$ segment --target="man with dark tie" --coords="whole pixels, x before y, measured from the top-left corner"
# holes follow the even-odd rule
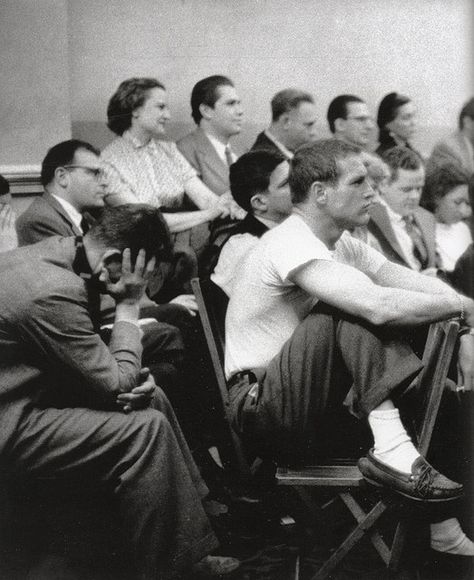
[[[390,177],[379,185],[380,199],[371,206],[367,242],[382,252],[388,259],[417,271],[426,271],[436,267],[435,219],[432,214],[419,206],[419,202],[425,179],[425,171],[423,162],[417,153],[405,147],[398,146],[384,152],[382,157],[390,170]]]
[[[177,145],[180,151],[197,171],[201,179],[210,190],[219,195],[229,192],[229,167],[239,156],[232,146],[230,141],[232,137],[240,133],[243,119],[243,109],[240,99],[231,79],[221,75],[214,75],[200,80],[193,88],[191,96],[192,117],[197,126],[195,130],[178,141]]]

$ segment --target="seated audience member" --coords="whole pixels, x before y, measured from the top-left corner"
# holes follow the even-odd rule
[[[373,139],[374,123],[374,119],[370,114],[366,103],[360,98],[354,95],[340,95],[333,99],[330,103],[327,114],[327,118],[330,130],[334,137],[347,142],[363,149],[367,149]]]
[[[438,142],[435,146],[427,163],[428,170],[433,166],[441,165],[447,163],[453,163],[457,164],[470,174],[474,172],[474,96],[462,107],[459,117],[459,128],[454,134]]]
[[[373,203],[370,208],[370,220],[368,224],[368,243],[380,251],[390,260],[418,271],[422,271],[437,267],[435,239],[435,220],[432,214],[418,205],[425,180],[425,172],[423,162],[417,153],[406,147],[395,147],[383,153],[382,158],[390,170],[390,177],[379,184],[379,203]]]
[[[218,261],[210,278],[230,296],[235,281],[239,279],[243,260],[262,235],[267,231],[283,221],[291,213],[292,207],[288,183],[289,163],[283,154],[278,151],[261,149],[248,152],[232,165],[230,171],[230,183],[232,195],[238,204],[247,212],[247,216],[222,240],[215,257]]]
[[[396,404],[402,403],[413,380],[421,370],[421,362],[401,339],[400,329],[461,315],[469,328],[474,325],[474,301],[459,294],[435,277],[427,277],[389,261],[379,253],[349,235],[346,229],[367,223],[373,192],[367,182],[367,173],[356,147],[331,139],[302,147],[296,152],[291,164],[289,180],[293,204],[293,215],[264,235],[248,256],[230,298],[226,319],[226,343],[225,364],[235,425],[246,445],[261,457],[271,457],[292,464],[324,456],[335,440],[343,436],[339,421],[334,420],[344,401],[358,418],[367,419],[374,438],[374,448],[358,463],[363,475],[369,480],[420,502],[454,499],[461,494],[461,486],[445,478],[420,456],[402,424]],[[460,362],[472,382],[465,389],[473,388],[472,360],[473,336],[466,334],[460,338]],[[432,546],[441,551],[449,545],[447,524],[437,523]],[[473,545],[456,525],[465,554],[474,555]]]
[[[458,258],[462,255],[472,241],[471,233],[466,221],[472,215],[468,191],[469,176],[457,165],[445,164],[434,167],[427,175],[420,202],[421,206],[434,214],[436,221],[436,248],[439,260],[439,267],[446,271],[452,271]]]
[[[87,481],[97,488],[105,484],[114,494],[137,578],[172,578],[203,558],[199,566],[218,570],[238,563],[207,557],[217,544],[200,501],[207,491],[196,469],[171,407],[146,370],[141,368],[141,333],[138,325],[139,303],[156,262],[166,258],[170,246],[168,230],[159,211],[147,205],[138,204],[106,209],[83,238],[51,237],[37,244],[20,248],[0,256],[1,344],[0,384],[3,396],[0,407],[3,451],[11,465],[34,477]],[[109,292],[117,304],[109,348],[96,332],[99,291]]]
[[[393,92],[385,96],[380,103],[377,116],[377,124],[379,128],[379,145],[376,151],[377,154],[381,155],[387,150],[397,146],[404,146],[413,149],[411,142],[416,130],[416,108],[412,101],[409,97]]]
[[[8,251],[17,247],[18,245],[18,240],[15,228],[15,214],[11,207],[11,197],[9,183],[1,174],[0,176],[0,252]]]
[[[453,272],[449,274],[449,278],[454,287],[461,292],[474,299],[474,243],[473,241],[463,254],[457,261]],[[469,184],[469,193],[471,208],[474,203],[474,173],[470,175]],[[470,220],[471,232],[474,232],[474,214],[471,212]]]
[[[193,88],[191,96],[192,117],[197,126],[195,130],[184,137],[177,142],[177,147],[198,173],[199,177],[208,188],[218,195],[229,194],[229,168],[238,158],[231,145],[230,141],[232,137],[240,133],[243,119],[243,110],[240,99],[231,80],[225,76],[215,75],[200,80]]]
[[[271,103],[272,121],[269,128],[259,134],[251,149],[268,148],[282,152],[289,160],[295,151],[300,145],[316,140],[316,110],[313,96],[306,92],[292,88],[279,91],[272,99]]]
[[[148,203],[161,209],[172,234],[184,232],[175,242],[175,246],[187,248],[191,246],[197,253],[201,250],[199,239],[193,244],[192,228],[229,214],[229,200],[213,193],[199,178],[195,170],[178,150],[174,143],[162,140],[170,117],[165,86],[155,79],[149,78],[134,78],[123,81],[110,100],[107,111],[109,128],[119,136],[102,151],[102,158],[108,182],[107,204],[114,205],[125,203]],[[186,211],[187,199],[199,209],[193,211]]]

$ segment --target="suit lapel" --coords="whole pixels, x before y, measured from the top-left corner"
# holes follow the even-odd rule
[[[430,266],[435,264],[436,260],[436,251],[435,228],[434,219],[431,219],[431,216],[420,210],[417,210],[414,215],[415,220],[422,234],[428,254],[428,265]]]
[[[404,263],[406,263],[405,255],[398,241],[385,208],[382,204],[376,203],[370,209],[371,220],[372,224],[369,221],[368,230],[377,237],[383,236],[388,244]],[[378,231],[376,232],[373,226],[374,224]]]
[[[217,152],[205,133],[201,128],[196,129],[198,148],[202,153],[202,159],[206,164],[209,170],[218,176],[220,180],[227,184],[228,180],[229,168],[219,156]]]
[[[70,226],[74,233],[74,235],[82,235],[82,231],[75,225],[66,211],[63,207],[53,196],[46,192],[42,196],[44,201],[50,205],[55,211],[56,213],[60,215],[63,220]]]

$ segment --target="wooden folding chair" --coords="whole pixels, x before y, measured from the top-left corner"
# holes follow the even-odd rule
[[[387,567],[393,570],[398,568],[410,523],[410,511],[406,501],[393,493],[385,492],[368,513],[363,509],[352,492],[364,485],[364,481],[356,465],[343,466],[335,465],[325,465],[294,470],[287,468],[278,468],[276,477],[280,485],[294,486],[307,505],[312,506],[312,500],[307,487],[330,488],[339,489],[338,496],[357,522],[356,526],[325,562],[311,580],[322,580],[327,578],[349,552],[367,534],[373,546]],[[421,417],[415,428],[415,441],[421,454],[426,455],[431,439],[456,341],[459,323],[451,321],[431,324],[423,356],[423,368],[417,380],[419,391],[425,394]],[[391,507],[399,509],[394,537],[389,547],[379,532],[374,529],[384,513]]]
[[[355,519],[356,526],[320,568],[312,580],[322,580],[328,577],[344,558],[364,537],[368,536],[374,548],[388,568],[397,569],[401,557],[410,521],[405,508],[401,512],[390,547],[375,527],[390,507],[402,507],[407,503],[397,495],[389,492],[381,494],[374,492],[375,504],[367,513],[354,496],[356,491],[367,487],[356,464],[342,464],[318,465],[295,469],[279,467],[276,474],[277,484],[293,487],[311,511],[316,507],[310,488],[333,490]],[[421,454],[426,455],[434,428],[457,336],[459,324],[453,321],[431,324],[423,356],[423,368],[417,380],[419,391],[425,394],[421,417],[415,426],[414,437]],[[232,453],[227,455],[228,464],[242,473],[250,474],[250,469],[245,457],[239,437],[232,428],[228,392],[223,367],[225,336],[223,329],[228,298],[211,280],[192,279],[192,287],[195,294],[223,405],[223,409],[228,423]]]

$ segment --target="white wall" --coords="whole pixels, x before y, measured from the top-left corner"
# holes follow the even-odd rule
[[[321,118],[321,130],[326,131],[325,114],[330,99],[341,92],[353,92],[365,98],[374,112],[381,97],[393,89],[410,95],[418,105],[421,129],[418,141],[422,149],[429,149],[434,139],[455,124],[460,105],[472,94],[472,81],[470,49],[472,6],[469,0],[135,0],[70,0],[69,5],[69,27],[72,118],[75,132],[103,142],[111,138],[103,127],[108,99],[121,81],[131,76],[156,76],[167,85],[175,124],[170,127],[171,136],[178,136],[190,128],[189,94],[195,82],[207,75],[221,73],[232,77],[244,101],[247,120],[245,139],[249,140],[269,120],[269,101],[275,92],[287,86],[297,86],[315,93]]]
[[[71,125],[69,91],[69,75],[66,0],[0,0],[0,165],[10,164],[14,165],[37,164],[41,161],[47,149],[54,144],[71,136]]]

